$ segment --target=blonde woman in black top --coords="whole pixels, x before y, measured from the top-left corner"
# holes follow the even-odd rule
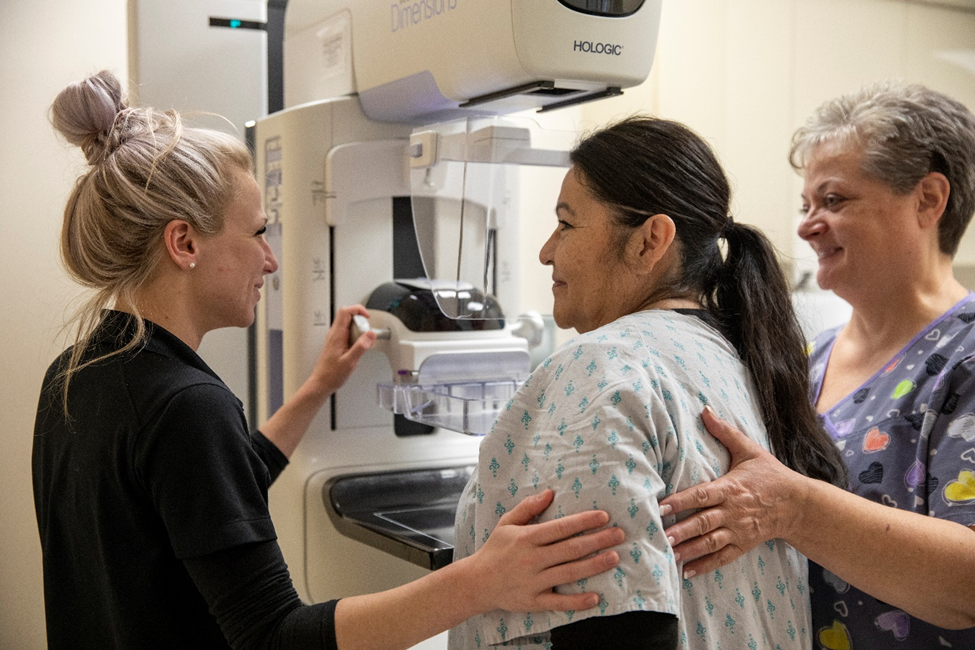
[[[195,352],[205,334],[215,328],[250,325],[264,277],[278,265],[263,235],[266,222],[249,152],[238,140],[218,132],[184,127],[177,113],[127,107],[117,78],[104,71],[64,89],[51,107],[55,129],[84,152],[90,167],[78,180],[65,209],[61,248],[66,270],[93,293],[79,315],[75,344],[52,364],[42,389],[35,428],[33,460],[35,502],[43,552],[48,638],[50,648],[407,648],[478,613],[493,609],[584,609],[595,605],[595,594],[557,595],[551,588],[613,567],[619,559],[615,552],[596,552],[622,542],[622,532],[614,527],[577,537],[608,522],[606,513],[594,511],[540,525],[528,525],[551,501],[551,492],[521,503],[477,555],[391,591],[304,606],[293,587],[267,510],[267,488],[284,467],[321,405],[347,378],[375,337],[368,333],[350,347],[347,336],[352,315],[365,313],[361,306],[339,309],[313,372],[297,393],[256,432],[249,434],[240,403]]]

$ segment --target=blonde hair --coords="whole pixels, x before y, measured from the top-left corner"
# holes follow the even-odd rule
[[[65,207],[60,244],[61,261],[72,278],[93,291],[75,316],[74,346],[67,366],[61,373],[66,408],[67,385],[74,372],[98,359],[80,362],[105,309],[121,303],[134,312],[135,335],[115,354],[131,350],[142,344],[147,329],[133,298],[153,275],[164,254],[163,236],[166,224],[175,219],[186,221],[203,234],[216,234],[223,226],[223,212],[233,197],[236,170],[252,171],[252,158],[245,145],[233,136],[214,130],[185,127],[178,112],[128,107],[118,79],[107,70],[63,88],[50,107],[50,118],[53,126],[68,142],[81,148],[90,167],[76,182]]]

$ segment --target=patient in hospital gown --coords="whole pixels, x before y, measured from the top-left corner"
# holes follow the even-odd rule
[[[805,559],[783,541],[771,540],[711,574],[686,577],[663,531],[674,519],[661,516],[658,504],[666,496],[728,472],[729,452],[703,428],[699,414],[708,405],[768,450],[784,443],[782,437],[798,430],[803,437],[787,440],[795,459],[822,458],[803,446],[820,435],[823,449],[834,450],[803,397],[807,388],[803,339],[791,310],[786,284],[768,241],[757,231],[728,218],[730,188],[708,145],[681,124],[636,116],[593,134],[574,150],[556,207],[558,227],[540,252],[541,263],[553,266],[554,317],[558,325],[581,333],[540,364],[500,414],[480,448],[478,465],[460,501],[455,526],[455,560],[471,555],[486,542],[502,515],[528,496],[552,488],[556,499],[539,519],[551,520],[587,509],[604,509],[626,534],[616,569],[557,589],[564,592],[596,592],[599,606],[581,612],[488,612],[450,631],[451,650],[473,650],[498,645],[522,648],[608,648],[779,649],[812,647]],[[784,388],[801,397],[796,408],[781,416],[758,397],[781,399]]]
[[[673,492],[715,478],[728,470],[728,452],[703,429],[698,416],[706,403],[768,447],[747,373],[730,344],[699,317],[663,310],[651,310],[625,316],[564,345],[539,366],[503,412],[481,446],[478,467],[462,497],[456,521],[455,558],[471,555],[486,539],[502,515],[527,495],[552,487],[556,500],[541,519],[555,518],[587,508],[605,509],[628,536],[617,569],[566,587],[569,591],[595,591],[601,595],[599,607],[583,612],[492,613],[472,619],[451,633],[451,648],[483,648],[503,642],[525,648],[546,648],[548,630],[587,617],[612,615],[635,610],[665,611],[679,617],[681,648],[810,648],[809,614],[805,562],[789,545],[777,541],[761,546],[717,573],[684,580],[662,530],[671,523],[657,511],[657,502]]]

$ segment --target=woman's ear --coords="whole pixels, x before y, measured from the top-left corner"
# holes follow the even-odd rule
[[[188,222],[181,220],[171,220],[164,229],[164,241],[168,255],[177,267],[183,270],[192,270],[196,265],[198,249],[197,241],[198,235],[195,230]]]
[[[928,228],[937,225],[946,208],[950,190],[950,184],[946,177],[938,172],[930,172],[920,180],[915,189],[915,194],[918,201],[918,215],[919,223],[922,228]]]
[[[627,247],[627,259],[637,270],[648,273],[656,266],[672,246],[676,235],[676,228],[672,219],[667,214],[655,214],[649,218],[633,232]]]

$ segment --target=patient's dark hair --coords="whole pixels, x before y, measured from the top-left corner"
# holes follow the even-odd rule
[[[611,209],[622,234],[627,234],[655,214],[669,215],[676,227],[676,248],[681,260],[669,277],[655,287],[648,299],[689,298],[701,303],[736,349],[752,375],[773,452],[783,463],[802,474],[846,487],[847,473],[842,457],[823,427],[809,401],[808,362],[802,333],[792,307],[787,282],[768,239],[754,227],[734,222],[729,213],[731,191],[726,176],[708,144],[688,128],[676,122],[636,115],[589,135],[571,152],[570,159],[588,190]],[[724,238],[727,251],[724,255],[718,242]]]

